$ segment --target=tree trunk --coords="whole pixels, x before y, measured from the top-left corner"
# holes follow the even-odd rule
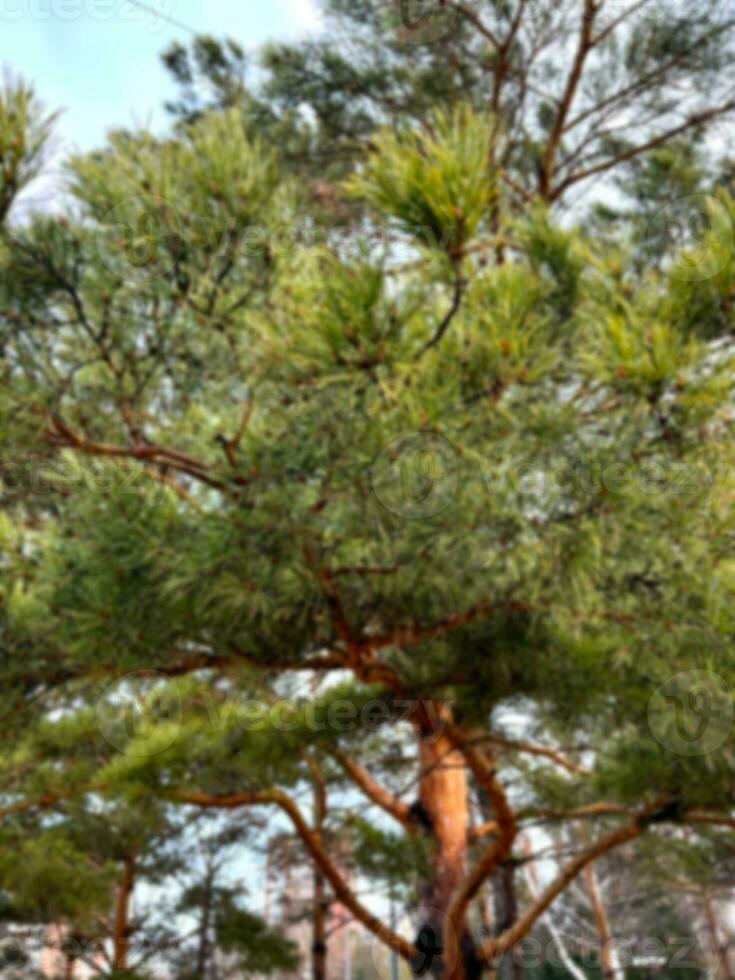
[[[65,954],[64,980],[74,980],[76,957],[71,954]]]
[[[624,972],[620,969],[615,951],[613,947],[613,939],[607,914],[600,891],[594,864],[589,864],[585,870],[585,877],[586,887],[592,904],[600,942],[600,964],[602,973],[605,980],[624,980]]]
[[[703,897],[707,930],[709,935],[710,955],[706,957],[714,980],[730,980],[731,974],[729,961],[729,944],[722,941],[719,922],[714,902],[710,893],[705,890]]]
[[[312,980],[326,980],[327,970],[327,902],[324,876],[317,867],[313,874],[312,942],[311,952],[312,972]]]
[[[515,865],[507,860],[499,866],[490,881],[492,895],[494,932],[496,936],[513,926],[518,916],[515,875]],[[502,956],[496,971],[496,980],[523,980],[525,973],[523,963],[510,951]],[[483,821],[490,821],[496,817],[486,793],[481,787],[476,788],[476,797]]]
[[[518,917],[518,902],[516,894],[515,866],[512,861],[505,861],[500,864],[490,880],[490,888],[492,896],[493,935],[498,936],[513,925]],[[522,961],[509,952],[502,957],[495,973],[496,980],[523,980],[525,973]],[[488,822],[496,818],[486,792],[478,785],[476,791],[476,799],[483,822]]]
[[[123,864],[123,877],[119,887],[115,913],[115,918],[113,938],[113,965],[115,970],[119,972],[125,972],[129,969],[128,960],[130,941],[130,924],[129,917],[131,896],[134,888],[135,878],[135,863],[133,855],[126,855]]]
[[[319,866],[315,865],[313,873],[312,917],[312,943],[311,952],[312,980],[327,980],[327,921],[329,905],[324,874]],[[319,767],[313,759],[309,758],[308,763],[312,773],[313,789],[314,830],[323,844],[323,833],[327,812],[327,796],[325,783]]]
[[[494,914],[496,927],[496,935],[499,935],[515,923],[518,915],[515,876],[515,866],[509,862],[505,862],[499,866],[492,882],[493,888]],[[510,951],[503,956],[497,969],[497,980],[523,980],[524,971],[522,962]]]
[[[462,756],[445,737],[430,731],[420,731],[419,738],[420,789],[418,802],[413,807],[413,817],[433,842],[432,872],[421,895],[420,926],[416,942],[419,953],[413,965],[415,975],[422,976],[429,972],[437,976],[451,976],[455,979],[472,980],[482,972],[475,954],[475,944],[468,929],[460,940],[462,964],[444,963],[442,955],[443,932],[449,906],[454,892],[465,876],[470,816],[466,767]]]

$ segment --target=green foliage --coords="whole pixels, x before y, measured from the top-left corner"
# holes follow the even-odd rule
[[[199,117],[201,111],[198,106],[201,97],[198,84],[205,79],[209,86],[210,98],[218,108],[230,108],[246,98],[245,75],[247,64],[245,54],[239,44],[232,40],[221,43],[209,36],[200,36],[195,39],[190,52],[179,43],[172,44],[162,55],[163,62],[182,90],[181,97],[177,102],[166,105],[168,109],[190,122]]]
[[[496,175],[489,170],[490,147],[493,139],[493,122],[476,114],[466,105],[451,112],[437,112],[426,130],[383,131],[373,138],[373,148],[362,173],[349,182],[350,192],[375,208],[382,216],[392,218],[401,230],[426,247],[444,252],[451,257],[459,257],[483,220],[496,193]]]
[[[2,793],[10,814],[34,812],[9,828],[0,881],[18,915],[87,925],[93,909],[109,907],[122,862],[135,850],[143,878],[156,884],[181,867],[162,844],[177,804],[194,799],[212,806],[283,804],[283,791],[313,790],[315,759],[327,790],[346,791],[334,754],[355,752],[401,790],[416,759],[404,753],[413,727],[443,704],[465,732],[504,736],[508,717],[522,718],[540,740],[584,748],[589,774],[552,772],[547,756],[510,745],[497,761],[515,804],[533,813],[605,800],[635,808],[666,798],[675,822],[689,807],[730,807],[733,757],[727,738],[700,756],[677,752],[651,718],[651,698],[674,673],[714,671],[728,696],[733,688],[732,333],[733,260],[723,243],[735,203],[720,189],[702,248],[717,267],[700,290],[683,273],[698,265],[696,240],[648,268],[625,243],[600,241],[538,204],[510,214],[499,185],[538,158],[540,132],[528,133],[526,160],[514,160],[496,135],[509,129],[478,110],[475,98],[421,117],[432,122],[373,132],[373,150],[343,187],[355,203],[350,240],[312,244],[295,233],[298,218],[316,222],[305,180],[258,137],[231,77],[242,55],[202,41],[191,64],[180,48],[170,54],[171,69],[191,88],[199,71],[216,82],[215,111],[200,112],[190,91],[183,125],[165,138],[117,132],[103,150],[69,162],[67,216],[36,215],[4,232],[0,252],[0,333],[3,359],[0,421],[9,459],[36,467],[44,478],[16,493],[4,473],[0,535],[0,656],[4,711],[29,723],[3,754]],[[364,877],[422,891],[434,856],[428,833],[399,838],[367,819],[338,814],[318,830],[328,847],[346,840]],[[293,949],[225,889],[217,892],[216,941],[249,972],[294,968]],[[628,70],[641,73],[679,43],[645,23]],[[380,248],[361,237],[357,216],[367,216],[363,228],[380,233]],[[615,69],[605,61],[589,87],[601,86]],[[354,108],[342,105],[334,114],[358,127]],[[187,911],[207,905],[197,882]],[[282,70],[298,74],[304,63],[293,54]],[[329,78],[350,68],[335,54]],[[63,889],[74,866],[80,888]],[[687,21],[688,36],[707,25]]]
[[[434,112],[468,102],[483,118],[491,107],[508,135],[497,155],[515,187],[568,206],[584,180],[597,202],[610,196],[599,193],[599,175],[632,189],[641,183],[640,162],[647,160],[647,146],[664,181],[650,188],[668,202],[687,178],[686,167],[670,167],[665,158],[669,146],[708,145],[708,137],[731,110],[733,31],[731,11],[716,0],[703,0],[693,12],[647,4],[618,8],[597,3],[586,14],[577,0],[529,5],[522,0],[473,6],[387,4],[382,0],[321,0],[324,31],[301,42],[268,46],[262,57],[264,101],[273,114],[269,124],[282,135],[284,119],[307,106],[310,125],[304,126],[304,112],[293,121],[300,140],[284,140],[289,163],[319,180],[332,179],[363,164],[366,145],[386,122],[427,124]],[[595,41],[585,53],[576,83],[570,51],[587,25]],[[550,140],[559,138],[556,121],[563,123],[557,150],[547,157]],[[512,200],[521,207],[525,196],[516,192]]]
[[[430,863],[429,847],[426,839],[419,837],[405,837],[387,832],[360,818],[355,818],[349,822],[352,837],[351,857],[362,873],[381,882],[388,882],[393,889],[402,891],[416,887],[429,873]]]
[[[0,889],[9,894],[13,918],[22,921],[46,922],[67,921],[81,928],[89,927],[100,907],[104,907],[110,900],[114,869],[111,864],[96,866],[82,848],[73,842],[64,828],[48,830],[38,837],[4,832],[3,858],[0,862]]]
[[[294,943],[268,927],[262,918],[240,908],[227,896],[221,896],[215,916],[216,922],[215,926],[217,938],[224,952],[236,954],[240,969],[247,973],[268,973],[293,970],[298,966],[299,957]]]
[[[48,140],[55,117],[44,114],[31,87],[24,83],[8,81],[0,89],[0,226],[4,221],[17,194],[38,174],[43,158],[43,152]]]

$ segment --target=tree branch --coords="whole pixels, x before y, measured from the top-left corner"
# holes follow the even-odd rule
[[[655,148],[685,131],[735,109],[735,98],[723,105],[691,116],[681,124],[662,133],[643,144],[633,147],[613,158],[594,166],[570,175],[555,188],[551,194],[550,200],[555,200],[572,185],[580,181],[604,172],[643,153]]]
[[[74,432],[59,416],[55,416],[45,434],[46,440],[49,444],[57,448],[69,448],[86,455],[105,458],[132,459],[149,464],[161,464],[181,472],[213,488],[226,491],[230,489],[227,483],[207,475],[206,470],[210,469],[209,465],[179,452],[156,445],[120,446],[97,442],[86,438]],[[241,478],[235,482],[243,482]]]
[[[502,45],[499,39],[491,29],[487,27],[475,12],[457,0],[443,0],[443,6],[448,7],[457,11],[470,23],[475,27],[477,31],[497,49],[500,49]]]
[[[595,861],[608,852],[639,837],[644,831],[646,824],[638,817],[626,826],[604,836],[585,849],[580,855],[568,864],[513,925],[499,936],[486,941],[480,948],[480,956],[490,964],[507,952],[526,936],[540,916],[550,907],[553,902],[580,873],[589,864]]]
[[[416,833],[417,827],[411,819],[409,805],[401,801],[373,779],[369,772],[341,750],[335,750],[332,754],[355,784],[360,788],[364,795],[396,820],[410,833]]]
[[[464,931],[465,918],[470,904],[484,882],[501,864],[509,859],[518,830],[516,818],[510,805],[504,788],[495,775],[495,762],[473,744],[472,739],[466,736],[450,719],[446,719],[446,734],[452,744],[461,752],[478,782],[488,796],[494,811],[497,837],[481,856],[472,870],[457,889],[448,910],[444,936],[447,962],[460,964],[460,938]]]
[[[594,45],[593,33],[595,17],[598,7],[594,0],[584,0],[579,36],[578,46],[561,101],[554,119],[540,167],[539,190],[544,200],[550,200],[555,161],[567,117],[577,92],[586,60]]]
[[[465,282],[462,276],[461,263],[458,259],[455,263],[455,270],[453,296],[451,305],[432,337],[421,347],[416,355],[415,360],[418,361],[425,353],[439,344],[460,309],[464,292]]]
[[[510,750],[546,758],[572,773],[580,775],[591,775],[591,770],[571,760],[560,751],[551,747],[529,742],[507,739],[494,734],[482,737],[482,741]]]
[[[262,791],[235,793],[223,796],[212,796],[207,794],[183,790],[176,790],[168,796],[180,802],[207,808],[234,808],[254,805],[275,804],[287,815],[311,856],[329,882],[337,898],[365,928],[405,959],[409,961],[417,954],[414,945],[382,923],[361,903],[346,882],[326,851],[320,839],[320,835],[314,832],[305,819],[298,806],[292,798],[278,789],[274,788]]]

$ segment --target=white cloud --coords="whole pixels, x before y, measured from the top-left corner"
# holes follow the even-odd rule
[[[286,0],[286,7],[287,15],[295,21],[295,25],[299,30],[313,31],[318,29],[321,23],[315,0]]]

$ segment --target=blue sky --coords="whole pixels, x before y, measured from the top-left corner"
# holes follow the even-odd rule
[[[142,10],[135,0],[0,0],[0,65],[33,82],[46,107],[64,110],[57,127],[57,151],[61,154],[71,148],[87,149],[101,143],[108,128],[121,125],[159,125],[165,117],[160,105],[172,91],[158,54],[174,40],[185,42],[191,38],[176,22],[187,25],[199,32],[233,36],[248,50],[266,40],[298,37],[317,26],[314,0],[147,0]]]

